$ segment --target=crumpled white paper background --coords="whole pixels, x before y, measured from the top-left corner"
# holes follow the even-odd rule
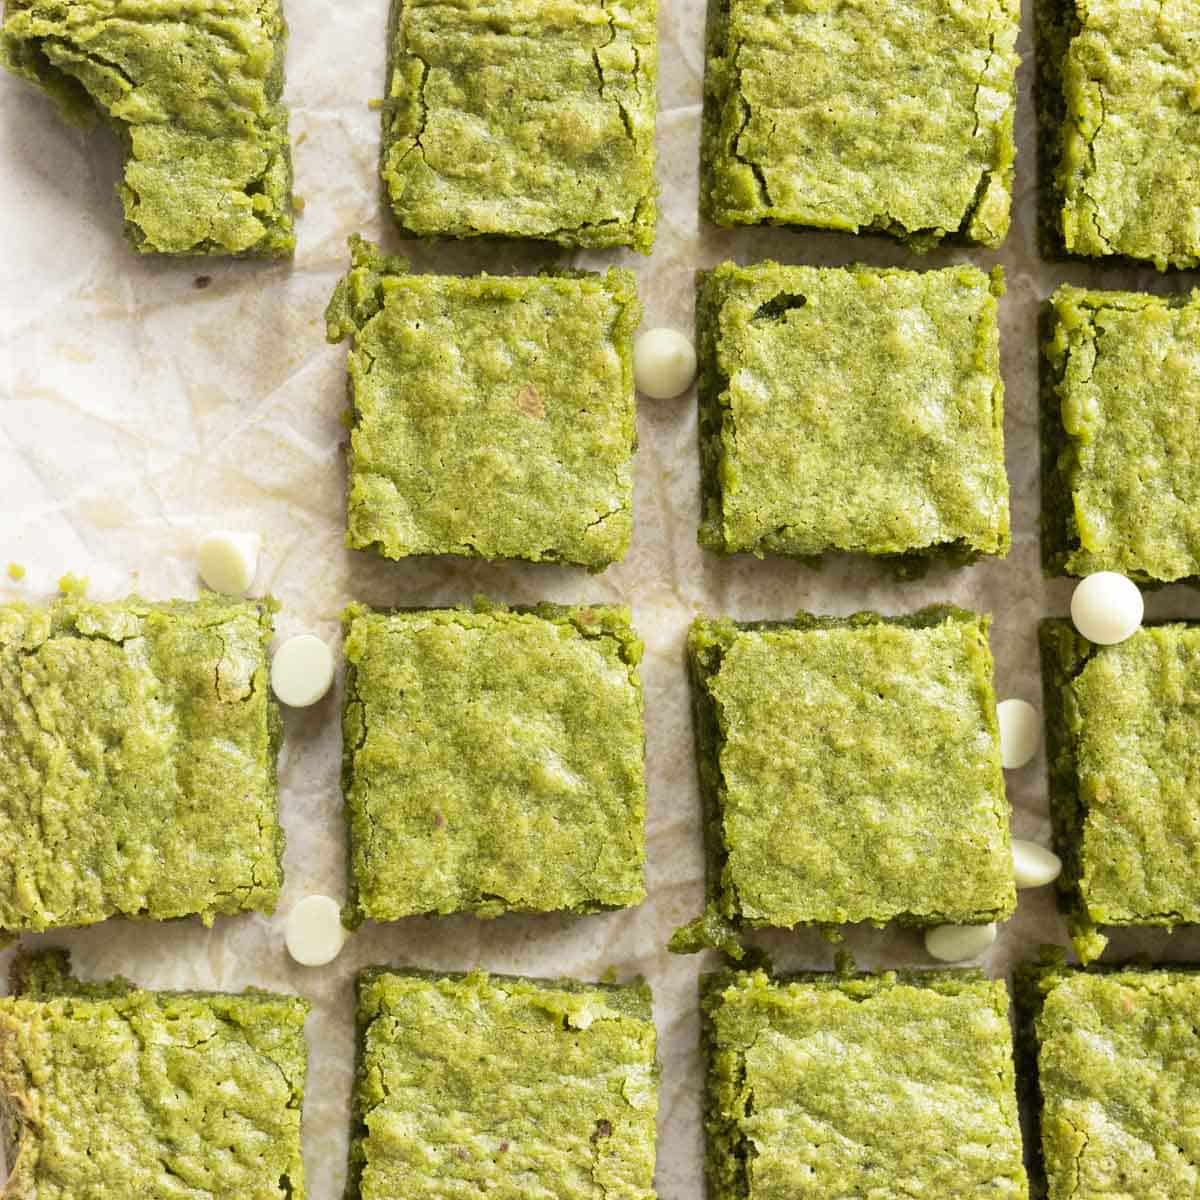
[[[211,527],[260,529],[267,544],[256,590],[280,598],[279,634],[308,630],[337,639],[340,609],[352,598],[380,605],[462,603],[480,591],[503,601],[629,601],[647,648],[644,665],[648,734],[648,900],[640,909],[589,918],[421,919],[359,931],[329,968],[296,967],[282,945],[283,914],[309,891],[343,894],[343,844],[338,777],[340,695],[287,716],[280,791],[288,842],[284,896],[277,916],[160,925],[119,922],[29,942],[68,945],[85,977],[122,973],[149,987],[239,989],[248,985],[301,992],[313,1001],[305,1143],[310,1196],[334,1200],[343,1187],[353,1050],[352,979],[371,962],[585,977],[645,975],[654,988],[662,1067],[658,1188],[663,1200],[694,1200],[702,1185],[696,981],[705,959],[668,956],[668,935],[702,906],[702,856],[683,650],[686,625],[699,609],[747,618],[874,608],[893,613],[944,600],[992,612],[999,695],[1040,701],[1034,624],[1041,615],[1065,613],[1071,585],[1041,579],[1037,555],[1036,304],[1061,281],[1166,291],[1190,286],[1189,276],[1040,263],[1036,255],[1030,21],[1021,42],[1018,196],[1013,230],[1000,254],[946,249],[921,258],[886,240],[763,230],[722,232],[697,221],[697,151],[703,56],[702,0],[663,0],[658,150],[663,213],[652,258],[491,244],[406,245],[396,237],[377,186],[378,119],[367,103],[384,89],[386,0],[289,0],[288,84],[298,193],[306,200],[294,264],[138,259],[123,243],[114,186],[119,162],[114,140],[62,126],[44,97],[7,76],[0,82],[0,569],[11,559],[29,567],[21,585],[0,576],[0,599],[45,600],[64,570],[90,575],[93,595],[114,599],[134,589],[151,598],[195,595],[194,541]],[[695,546],[698,499],[694,398],[640,403],[635,542],[626,562],[595,578],[568,568],[441,561],[389,564],[343,548],[344,349],[324,345],[323,307],[347,259],[345,239],[355,231],[409,254],[418,271],[507,273],[558,263],[630,265],[638,274],[647,324],[691,328],[694,269],[726,259],[929,267],[965,260],[1006,268],[1009,290],[1001,305],[1015,548],[1008,559],[901,585],[873,564],[835,562],[819,573],[787,561],[717,560]],[[1049,890],[1026,892],[986,964],[996,974],[1062,931]],[[918,935],[900,930],[851,932],[848,942],[862,967],[928,965]],[[1016,836],[1048,838],[1042,756],[1008,778]],[[834,949],[813,933],[761,936],[783,967],[830,968]],[[1119,935],[1113,950],[1146,949],[1157,957],[1200,958],[1197,934]],[[1200,615],[1197,593],[1174,586],[1149,597],[1150,615]]]

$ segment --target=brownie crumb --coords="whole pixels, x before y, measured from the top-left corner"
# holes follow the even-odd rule
[[[594,1143],[602,1139],[610,1137],[612,1133],[612,1127],[611,1122],[606,1119],[602,1119],[596,1122],[595,1129],[590,1139]]]
[[[197,275],[194,280],[194,287],[198,290],[203,290],[209,287],[212,282],[212,277],[208,275]]]

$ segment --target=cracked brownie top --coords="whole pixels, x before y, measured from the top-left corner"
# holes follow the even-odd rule
[[[352,425],[349,450],[348,544],[393,558],[434,554],[567,562],[598,570],[625,556],[632,530],[632,458],[636,438],[631,339],[641,314],[632,273],[611,268],[604,276],[582,272],[525,277],[407,275],[401,260],[382,257],[360,239],[353,239],[353,268],[338,286],[326,316],[331,340],[353,339],[349,360]]]
[[[991,246],[1003,241],[1010,218],[1018,0],[912,0],[899,4],[889,0],[803,0],[782,6],[765,0],[710,0],[702,143],[701,209],[719,225],[784,224],[857,232],[880,230],[924,248],[947,236]]]
[[[425,0],[393,0],[388,94],[384,105],[381,174],[397,220],[410,235],[466,237],[490,235],[547,240],[570,246],[631,246],[648,253],[655,226],[654,144],[657,63],[656,0],[586,3],[575,0],[485,0],[469,5],[448,5]]]
[[[209,924],[216,914],[273,910],[281,883],[282,832],[277,819],[275,761],[281,723],[267,680],[267,649],[273,622],[266,606],[208,597],[198,602],[149,603],[136,598],[102,605],[71,595],[45,608],[0,606],[0,930],[31,930],[91,924],[119,914],[164,919],[198,914]]]
[[[358,985],[359,1050],[348,1195],[353,1200],[379,1200],[404,1195],[439,1200],[482,1194],[501,1200],[554,1196],[557,1200],[653,1200],[658,1074],[650,993],[646,985],[596,985],[567,980],[528,980],[478,972],[445,977],[375,968],[361,972]]]
[[[355,605],[346,611],[347,690],[344,717],[344,790],[350,828],[351,918],[385,920],[423,913],[469,911],[488,917],[510,910],[586,912],[635,904],[643,899],[645,799],[641,686],[637,671],[642,649],[624,608],[539,606],[527,612],[481,606],[475,611],[452,609],[376,613]]]
[[[86,123],[100,116],[116,127],[127,151],[121,193],[128,237],[137,251],[179,254],[290,256],[294,246],[287,112],[281,102],[286,27],[278,0],[78,0],[68,5],[49,0],[8,0],[0,33],[0,62],[48,91],[68,118]]]

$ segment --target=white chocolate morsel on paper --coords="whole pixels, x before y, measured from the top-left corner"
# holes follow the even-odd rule
[[[1071,600],[1071,617],[1076,628],[1083,637],[1096,644],[1109,645],[1121,642],[1131,636],[1140,626],[1144,611],[1143,597],[1135,584],[1125,576],[1112,571],[1103,571],[1086,576],[1076,587]]]
[[[1041,740],[1041,720],[1037,709],[1024,699],[1006,699],[997,705],[1002,765],[1006,769],[1016,769],[1024,766],[1032,760],[1036,754]]]
[[[991,924],[970,926],[944,925],[925,930],[924,940],[927,953],[934,958],[948,962],[957,962],[977,958],[993,945],[997,936],[997,924]]]
[[[288,952],[297,963],[307,966],[322,966],[332,961],[340,953],[347,936],[341,921],[340,906],[329,896],[314,893],[296,904],[288,915],[285,928],[285,939]]]
[[[313,634],[302,634],[288,638],[275,650],[271,665],[271,686],[279,701],[291,707],[305,707],[315,704],[328,692],[334,677],[333,654],[326,642]]]
[[[1019,839],[1012,839],[1012,852],[1016,885],[1018,889],[1035,888],[1044,886],[1054,881],[1061,872],[1062,866],[1060,858],[1052,851],[1030,841]]]
[[[697,361],[693,343],[682,333],[671,328],[659,327],[642,332],[635,340],[633,354],[635,383],[637,390],[654,399],[672,399],[687,390],[695,378]]]
[[[197,546],[198,569],[204,584],[214,592],[235,596],[243,596],[253,583],[258,567],[258,561],[262,540],[260,534],[235,531],[215,531],[204,537]]]

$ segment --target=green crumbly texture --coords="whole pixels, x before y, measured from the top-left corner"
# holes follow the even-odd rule
[[[412,555],[448,555],[572,563],[597,571],[625,556],[632,532],[632,458],[637,440],[631,340],[642,314],[632,273],[612,268],[604,276],[582,272],[531,277],[461,277],[408,275],[398,259],[381,257],[370,244],[354,238],[352,268],[336,289],[326,314],[330,341],[353,340],[348,358],[352,420],[349,450],[348,545],[397,559]]]
[[[273,911],[280,891],[283,836],[278,820],[275,767],[282,726],[268,683],[267,649],[274,625],[268,606],[208,596],[197,602],[148,603],[134,596],[120,603],[93,603],[74,593],[46,607],[0,605],[0,930],[25,931],[93,924],[115,915],[164,919],[197,914],[209,925],[217,914]]]
[[[706,915],[676,934],[671,949],[686,952],[717,944],[737,956],[733,933],[745,926],[829,925],[897,920],[918,925],[987,923],[1010,916],[1016,901],[1009,838],[1009,820],[1000,757],[987,618],[958,609],[930,608],[906,618],[883,618],[867,612],[842,620],[800,614],[793,623],[752,623],[700,618],[691,627],[688,642],[708,858]]]
[[[879,231],[900,237],[921,251],[947,237],[995,247],[1006,237],[1010,219],[1019,1],[1008,0],[799,0],[783,5],[764,0],[709,0],[702,140],[701,212],[720,225],[784,224],[854,232]]]
[[[634,905],[644,899],[645,813],[643,698],[637,667],[643,651],[625,608],[540,606],[516,612],[479,604],[476,609],[416,610],[382,613],[351,605],[345,616],[347,673],[344,731],[343,786],[350,829],[351,920],[392,920],[409,915],[469,911],[488,918],[512,910],[588,912]]]
[[[774,980],[759,970],[704,976],[701,984],[702,1036],[708,1064],[705,1102],[706,1166],[709,1200],[846,1200],[850,1197],[892,1200],[921,1196],[1023,1200],[1028,1196],[1016,1102],[1012,1043],[1006,986],[971,970],[852,976],[809,975]]]
[[[374,968],[361,972],[358,985],[358,1069],[354,1096],[348,1200],[391,1200],[400,1196],[437,1200],[486,1195],[496,1200],[553,1197],[557,1200],[653,1200],[658,1072],[650,992],[645,985],[614,986],[563,980],[527,980],[478,972],[446,977]]]
[[[1167,624],[1144,627],[1119,645],[1096,646],[1083,639],[1068,620],[1043,621],[1040,630],[1046,720],[1050,805],[1056,851],[1065,864],[1057,886],[1078,955],[1085,964],[1101,954],[1107,941],[1096,926],[1200,924],[1200,625]]]
[[[148,1200],[224,1200],[303,1200],[305,1193],[301,1143],[301,1109],[306,1071],[304,1023],[310,1005],[302,998],[269,994],[158,993],[141,991],[122,980],[82,985],[70,978],[65,953],[52,952],[18,960],[13,978],[18,994],[0,999],[0,1121],[5,1127],[9,1172],[5,1200],[80,1200],[107,1196]]]
[[[1184,969],[1124,969],[1099,972],[1046,965],[1025,967],[1018,975],[1018,1001],[1028,1026],[1041,1105],[1041,1152],[1049,1200],[1172,1200],[1200,1195],[1200,1032],[1200,974]]]
[[[1140,582],[1166,582],[1200,576],[1200,422],[1200,292],[1167,299],[1140,293],[1093,291],[1063,285],[1049,301],[1043,368],[1044,431],[1043,558],[1048,572],[1081,576],[1103,570],[1118,571]]]
[[[999,268],[991,277],[968,265],[921,273],[893,269],[788,267],[769,262],[745,268],[729,262],[699,276],[696,325],[700,370],[698,387],[703,512],[700,543],[722,554],[742,551],[810,557],[832,550],[896,557],[899,568],[912,570],[933,555],[962,563],[983,554],[1004,555],[1010,547],[1009,503],[1003,439],[1003,385],[999,371],[998,304],[1004,286]]]
[[[655,231],[654,145],[657,67],[656,0],[586,3],[576,0],[479,0],[469,5],[448,5],[429,0],[392,0],[387,98],[383,106],[382,178],[396,218],[407,235],[466,237],[489,235],[544,240],[567,246],[630,246],[648,254]]]
[[[126,159],[120,191],[128,238],[138,252],[183,255],[289,256],[294,247],[291,193],[292,177],[287,112],[281,100],[287,31],[279,0],[48,0],[8,0],[0,36],[0,63],[46,90],[69,120],[88,125],[99,116],[112,125],[123,140]]]

